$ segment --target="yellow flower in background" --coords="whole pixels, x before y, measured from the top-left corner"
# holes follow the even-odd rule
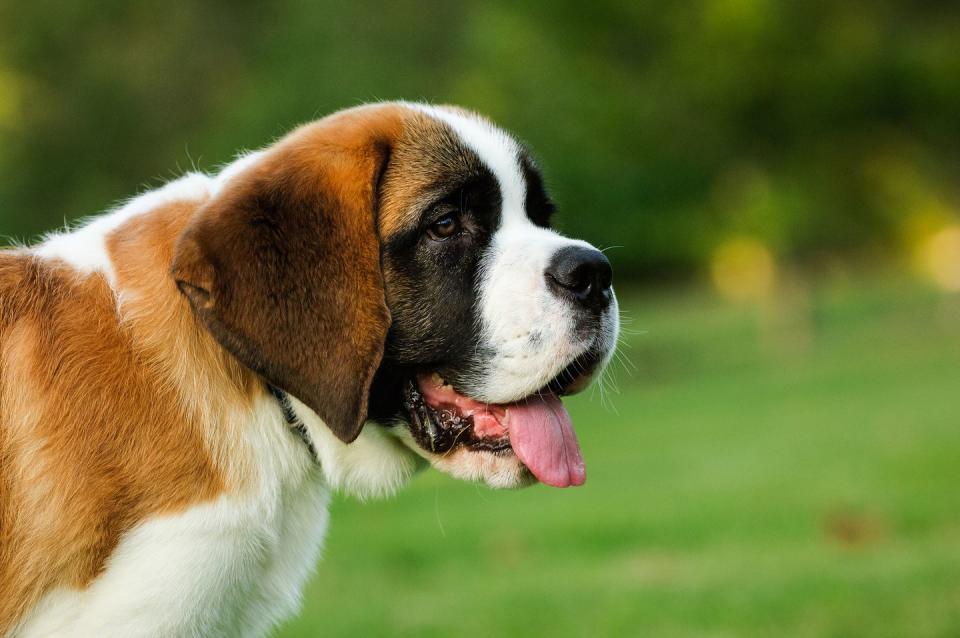
[[[713,283],[719,293],[726,298],[736,300],[759,300],[768,296],[772,291],[777,279],[777,267],[771,251],[760,241],[751,237],[736,237],[725,241],[715,251],[711,260],[711,275]]]
[[[952,292],[960,292],[960,229],[955,212],[946,204],[940,200],[928,202],[926,206],[919,207],[905,219],[901,233],[912,260],[913,269],[918,275],[931,280],[941,289]]]
[[[910,208],[910,214],[905,216],[900,228],[900,234],[904,244],[912,254],[916,255],[921,252],[926,243],[932,236],[953,223],[956,218],[953,211],[941,198],[929,196],[921,201],[914,203]]]
[[[918,264],[929,277],[939,286],[945,290],[952,292],[960,292],[960,225],[955,225],[945,227],[933,234],[920,246],[917,256]]]

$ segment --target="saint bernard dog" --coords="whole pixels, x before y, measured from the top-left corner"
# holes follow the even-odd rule
[[[214,175],[191,173],[67,232],[50,235],[37,245],[0,250],[0,636],[27,638],[46,636],[95,637],[263,636],[299,608],[302,588],[319,556],[331,490],[364,497],[392,493],[427,463],[453,476],[504,488],[539,482],[564,488],[585,482],[584,462],[562,396],[581,390],[612,356],[619,325],[609,263],[600,250],[550,229],[553,207],[528,149],[484,118],[459,108],[397,102],[356,107],[300,127],[264,150],[243,155]]]

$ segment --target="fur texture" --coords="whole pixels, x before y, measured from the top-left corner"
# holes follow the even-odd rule
[[[508,402],[533,393],[587,351],[609,356],[616,338],[616,301],[583,329],[583,314],[551,291],[543,274],[553,254],[567,246],[589,246],[547,229],[550,206],[529,156],[515,140],[479,116],[454,108],[394,103],[352,109],[304,126],[264,150],[244,155],[215,175],[191,173],[78,228],[49,236],[39,246],[0,252],[0,636],[261,636],[298,609],[301,589],[320,553],[332,489],[363,498],[391,494],[428,462],[452,475],[504,488],[529,483],[531,476],[515,456],[459,447],[441,456],[420,447],[402,422],[399,389],[412,371],[434,366],[482,401]],[[315,459],[287,424],[267,384],[285,389],[316,450]],[[465,229],[453,243],[429,240],[430,223],[453,210]]]

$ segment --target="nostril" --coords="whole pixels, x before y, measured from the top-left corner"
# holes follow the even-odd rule
[[[577,246],[571,246],[562,249],[555,254],[546,271],[545,276],[556,292],[572,297],[581,304],[589,307],[601,309],[610,303],[609,291],[612,279],[612,270],[606,257],[599,250]]]
[[[596,275],[592,264],[584,263],[575,268],[570,274],[569,281],[567,286],[570,290],[579,295],[586,295],[590,293],[594,287],[598,284]]]
[[[590,286],[599,292],[605,291],[611,287],[612,277],[612,270],[608,260],[602,253],[596,251],[590,264],[582,266],[583,271],[581,275],[584,281],[588,281]]]

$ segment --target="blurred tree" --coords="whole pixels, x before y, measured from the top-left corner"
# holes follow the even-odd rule
[[[348,2],[183,0],[160,8],[155,3],[107,1],[98,3],[0,0],[0,233],[24,238],[108,207],[112,202],[194,166],[210,171],[244,147],[261,146],[299,122],[363,101],[398,98],[453,102],[480,110],[525,138],[539,155],[561,206],[560,226],[604,246],[623,246],[610,253],[620,271],[649,279],[703,269],[714,249],[729,237],[752,236],[786,259],[889,254],[900,249],[905,221],[935,205],[955,220],[960,198],[960,5],[951,2],[711,0],[678,3],[572,2]]]

